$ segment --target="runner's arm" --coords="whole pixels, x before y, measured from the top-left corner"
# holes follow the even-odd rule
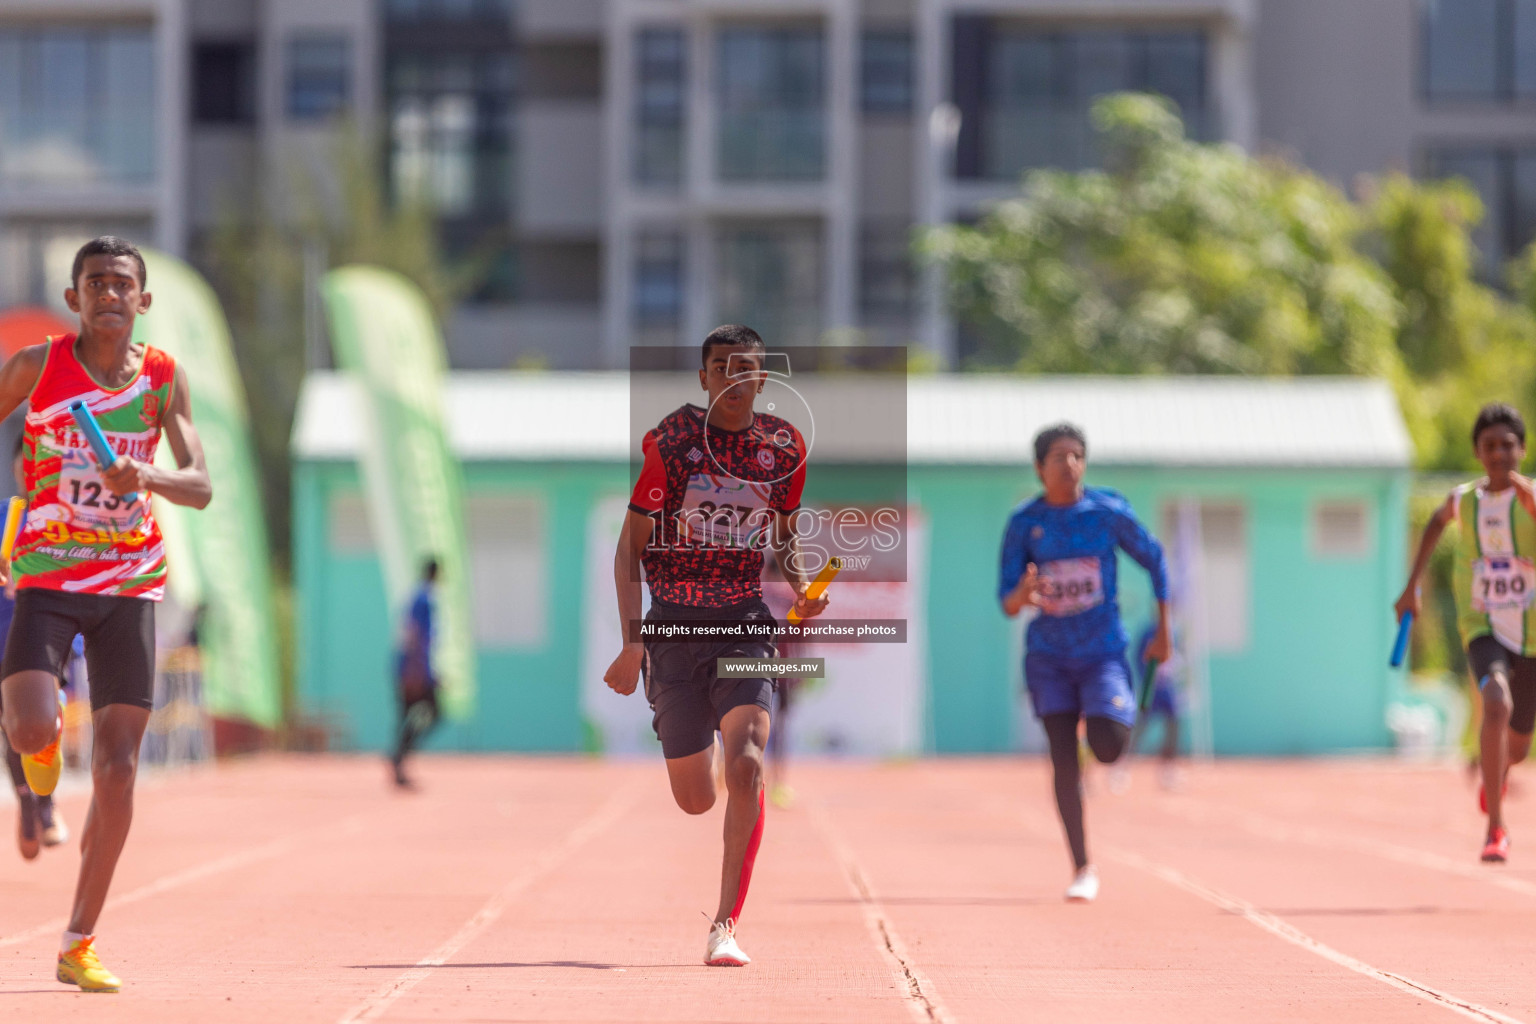
[[[177,469],[169,470],[122,456],[102,473],[103,482],[114,492],[121,495],[143,490],[158,494],[175,504],[201,509],[206,508],[214,496],[200,439],[193,424],[189,389],[183,368],[177,366],[171,398],[162,420],[162,428],[176,460]]]
[[[653,517],[629,509],[626,513],[626,518],[616,550],[614,568],[621,628],[625,637],[626,646],[630,644],[630,624],[641,618],[643,608],[641,558],[652,537],[656,524]]]
[[[28,400],[41,375],[47,356],[49,346],[45,343],[26,347],[20,350],[0,367],[0,419],[7,417],[16,409]]]
[[[1517,472],[1511,472],[1511,482],[1515,488],[1518,501],[1532,518],[1536,520],[1536,483],[1532,479]]]
[[[1421,577],[1446,528],[1457,517],[1457,507],[1460,491],[1455,489],[1435,512],[1426,525],[1405,588],[1393,606],[1399,620],[1407,613],[1419,614],[1421,610],[1419,587]]]
[[[27,401],[40,376],[47,357],[48,344],[39,344],[21,349],[0,367],[0,411],[1,420]],[[4,587],[8,595],[14,595],[15,586],[8,562],[0,562],[0,586]]]
[[[1035,604],[1040,582],[1037,568],[1031,559],[1026,540],[1022,520],[1011,519],[1005,531],[999,566],[999,599],[1006,616],[1011,618],[1019,614],[1022,609]]]
[[[1151,579],[1153,594],[1158,606],[1158,625],[1156,633],[1148,647],[1147,657],[1158,662],[1166,661],[1171,651],[1171,627],[1168,598],[1169,592],[1167,560],[1163,546],[1127,506],[1116,510],[1115,525],[1116,542],[1127,554],[1147,571]]]
[[[790,585],[795,594],[794,610],[801,620],[821,614],[830,602],[825,592],[818,598],[811,600],[806,599],[806,592],[812,582],[811,574],[804,570],[805,558],[795,524],[797,511],[789,513],[775,512],[773,545],[776,563],[784,580]]]
[[[800,457],[784,486],[778,489],[770,505],[773,515],[771,540],[780,574],[794,591],[795,597],[793,608],[797,616],[803,620],[822,614],[829,600],[824,592],[818,599],[808,600],[806,594],[813,581],[812,574],[807,569],[805,554],[800,543],[797,524],[806,480],[806,447],[804,439],[798,430],[793,430],[793,449]]]
[[[630,624],[639,622],[642,616],[641,557],[650,542],[656,523],[652,516],[628,509],[615,554],[614,573],[623,647],[604,675],[604,682],[619,695],[628,695],[635,691],[644,655],[644,644],[639,638],[630,636]]]

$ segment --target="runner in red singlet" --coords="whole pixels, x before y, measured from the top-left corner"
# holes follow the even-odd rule
[[[163,595],[167,569],[162,538],[150,506],[151,493],[179,505],[206,508],[213,493],[192,416],[186,377],[169,355],[132,341],[134,319],[151,308],[143,258],[131,243],[109,236],[89,241],[76,255],[66,302],[80,316],[80,331],[25,348],[0,367],[0,420],[28,402],[23,451],[28,510],[11,566],[0,566],[0,586],[17,576],[18,596],[0,673],[4,733],[21,755],[29,784],[39,794],[51,792],[58,779],[61,720],[56,688],[76,633],[83,634],[91,682],[93,798],[82,836],[82,858],[73,907],[55,970],[59,980],[87,991],[117,991],[122,983],[102,965],[94,949],[94,928],[129,830],[138,753],[152,704],[155,659],[154,605]],[[76,400],[88,404],[118,459],[101,469],[69,411]],[[166,470],[152,465],[162,432],[171,445],[178,469]]]

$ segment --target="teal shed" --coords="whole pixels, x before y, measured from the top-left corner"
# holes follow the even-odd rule
[[[806,748],[891,753],[976,753],[1028,749],[1037,743],[1021,699],[1022,626],[1003,617],[995,599],[998,546],[1009,511],[1035,493],[1031,440],[1041,426],[1065,419],[1083,427],[1089,439],[1089,484],[1119,489],[1169,546],[1179,590],[1177,614],[1194,698],[1192,733],[1197,746],[1218,754],[1302,754],[1386,747],[1385,709],[1396,683],[1385,661],[1393,630],[1389,606],[1404,573],[1411,445],[1393,396],[1382,382],[1347,378],[1024,378],[986,375],[912,376],[907,387],[907,484],[922,572],[912,577],[910,644],[900,652],[915,690],[910,708],[894,714],[885,743],[857,732],[871,705],[847,712],[847,736],[823,728],[798,737]],[[478,713],[438,730],[430,746],[464,750],[635,750],[649,743],[638,698],[610,721],[600,678],[616,622],[610,571],[613,540],[630,488],[628,384],[623,374],[509,373],[451,373],[445,398],[451,446],[463,461],[478,654]],[[326,723],[338,748],[382,749],[393,728],[390,670],[393,635],[359,473],[357,399],[349,379],[317,372],[304,385],[292,440],[297,699],[301,712]],[[1134,633],[1151,615],[1150,591],[1139,568],[1123,571],[1122,614]]]

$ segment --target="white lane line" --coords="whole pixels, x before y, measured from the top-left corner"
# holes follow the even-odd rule
[[[1294,825],[1269,816],[1249,811],[1229,811],[1224,808],[1208,812],[1170,802],[1166,808],[1192,822],[1204,824],[1216,818],[1225,824],[1237,820],[1245,830],[1257,837],[1282,842],[1298,843],[1336,851],[1361,853],[1409,866],[1446,873],[1530,897],[1536,897],[1536,883],[1520,877],[1506,874],[1500,868],[1456,859],[1416,848],[1379,840],[1330,832],[1312,827]]]
[[[1211,888],[1166,865],[1160,864],[1130,851],[1098,844],[1113,858],[1148,873],[1221,909],[1242,917],[1263,930],[1322,958],[1436,1006],[1444,1008],[1473,1020],[1498,1024],[1523,1024],[1519,1020],[1394,973],[1382,970],[1321,943],[1282,919],[1243,900]]]
[[[328,833],[343,834],[356,831],[366,815],[355,815],[331,826],[302,832],[164,876],[138,888],[108,899],[103,908],[104,913],[148,899],[174,889],[227,872],[248,867],[261,861],[275,858],[314,844],[318,836]],[[19,945],[49,935],[61,934],[69,922],[66,917],[60,917],[27,930],[0,938],[0,947]]]
[[[632,804],[639,783],[632,783],[614,794],[558,843],[547,849],[497,892],[448,939],[433,951],[341,1017],[339,1024],[376,1020],[399,998],[431,975],[434,970],[446,963],[499,919],[512,901],[544,876],[565,863],[570,856],[616,822]]]
[[[904,991],[904,1000],[916,1024],[954,1024],[955,1019],[938,997],[934,984],[916,965],[868,878],[848,848],[839,838],[819,805],[806,802],[810,817],[842,869],[850,890],[858,902],[867,928],[878,950],[892,963],[899,984]]]

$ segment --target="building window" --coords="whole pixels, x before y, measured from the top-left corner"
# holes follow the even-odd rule
[[[1316,503],[1312,508],[1311,547],[1314,557],[1322,559],[1358,559],[1369,555],[1371,547],[1370,507],[1367,502],[1356,500],[1324,500]]]
[[[1175,102],[1191,138],[1208,139],[1215,135],[1215,117],[1208,95],[1208,45],[1205,33],[1194,30],[1151,30],[1084,29],[1068,31],[1044,31],[984,18],[956,19],[954,97],[962,112],[957,171],[959,176],[1008,180],[1031,168],[1050,167],[1075,170],[1097,166],[1100,160],[1088,111],[1094,101],[1105,94],[1127,90],[1159,94]]]
[[[376,545],[367,503],[361,493],[353,491],[337,491],[332,494],[329,504],[328,527],[328,542],[331,554],[336,557],[366,557],[376,555]]]
[[[636,326],[642,328],[677,328],[681,324],[684,296],[684,243],[681,233],[674,231],[659,230],[643,232],[637,237],[635,247],[634,317]]]
[[[1246,651],[1250,642],[1251,570],[1246,506],[1236,501],[1186,500],[1167,504],[1162,512],[1160,536],[1168,555],[1171,595],[1178,621],[1203,623],[1205,649],[1215,654],[1236,654]]]
[[[636,143],[634,171],[636,181],[641,184],[677,186],[683,181],[684,133],[686,118],[686,37],[681,30],[669,28],[651,28],[639,31],[636,36]]]
[[[89,29],[42,28],[0,30],[0,181],[8,185],[106,182],[132,184],[152,182],[155,173],[156,131],[155,51],[151,31],[137,28]]]
[[[1491,278],[1498,277],[1505,261],[1514,257],[1536,238],[1536,148],[1492,147],[1465,148],[1456,147],[1430,151],[1426,155],[1426,175],[1432,178],[1461,178],[1477,190],[1485,208],[1484,218],[1473,231],[1473,240],[1480,253],[1484,275]]]
[[[754,328],[770,346],[814,345],[819,341],[822,315],[822,242],[819,222],[774,221],[770,222],[730,223],[720,226],[715,235],[714,274],[715,323],[743,323]]]
[[[489,18],[510,17],[512,0],[386,0],[385,11],[389,20],[395,22],[438,21],[471,21]]]
[[[509,53],[482,54],[448,51],[391,54],[389,59],[388,98],[390,117],[390,181],[397,200],[426,203],[444,218],[505,214],[512,206],[512,151],[513,59]]]
[[[464,504],[474,610],[474,636],[478,646],[493,648],[537,647],[547,640],[548,606],[547,513],[543,502],[535,498],[504,495],[471,494]]]
[[[13,216],[0,221],[0,309],[13,305],[32,305],[52,308],[63,316],[71,315],[63,303],[63,292],[71,286],[70,275],[74,256],[79,247],[92,238],[109,234],[145,244],[153,237],[151,221],[133,218],[121,219],[51,220]]]
[[[218,125],[250,125],[256,121],[256,50],[253,42],[209,42],[196,44],[193,51],[193,94],[194,118],[199,124]]]
[[[720,29],[717,38],[716,98],[718,115],[717,172],[722,181],[818,180],[824,175],[826,126],[824,36],[819,28],[732,28]]]
[[[1423,0],[1423,88],[1430,101],[1478,101],[1507,102],[1536,98],[1536,0]]]
[[[866,224],[861,228],[860,251],[860,308],[862,317],[871,320],[888,320],[908,317],[913,313],[916,282],[910,251],[910,225],[904,222]]]
[[[909,31],[880,31],[864,32],[861,50],[861,107],[866,114],[910,114],[914,105],[913,38]]]
[[[287,94],[287,111],[290,118],[299,121],[320,120],[343,113],[347,108],[350,94],[351,60],[349,39],[339,36],[300,36],[288,40],[286,56]]]

